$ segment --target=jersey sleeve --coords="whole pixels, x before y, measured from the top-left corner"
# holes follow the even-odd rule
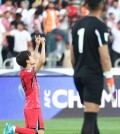
[[[109,33],[108,30],[107,26],[103,23],[100,23],[95,30],[95,33],[97,37],[98,43],[98,47],[102,47],[104,45],[108,44]]]

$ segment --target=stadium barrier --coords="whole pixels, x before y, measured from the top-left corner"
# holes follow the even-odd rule
[[[54,118],[64,118],[75,117],[79,117],[83,116],[83,107],[81,103],[77,92],[75,88],[75,86],[73,82],[73,70],[71,69],[59,69],[55,68],[57,69],[42,69],[38,74],[38,80],[40,87],[41,105],[43,113],[44,119],[47,120]],[[23,112],[25,100],[24,91],[23,91],[19,76],[19,70],[8,70],[2,69],[4,70],[0,70],[0,120],[19,120],[24,119],[24,115]],[[110,100],[110,96],[107,90],[106,85],[105,83],[101,101],[101,110],[99,114],[99,116],[106,117],[110,116],[111,117],[116,117],[120,115],[120,70],[119,68],[116,68],[112,69],[115,79],[115,83],[117,91],[117,98],[115,102],[111,102]]]

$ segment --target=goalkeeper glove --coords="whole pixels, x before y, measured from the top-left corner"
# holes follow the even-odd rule
[[[105,78],[106,76],[106,81],[109,92],[111,95],[111,100],[114,101],[116,100],[116,90],[113,76],[111,71],[106,71],[108,72],[104,72]]]

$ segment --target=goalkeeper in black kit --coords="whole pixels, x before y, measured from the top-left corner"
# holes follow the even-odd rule
[[[89,15],[84,17],[80,20],[75,23],[72,29],[72,39],[71,54],[72,62],[74,70],[74,81],[80,97],[81,103],[85,106],[84,111],[84,122],[82,128],[81,134],[100,134],[100,132],[97,123],[97,115],[100,109],[101,99],[103,88],[104,82],[104,78],[103,73],[105,76],[106,80],[111,97],[111,100],[115,100],[116,96],[116,92],[114,84],[114,80],[111,69],[111,63],[108,51],[108,31],[107,27],[101,20],[101,16],[104,6],[104,1],[102,0],[87,0],[88,5],[89,9]]]

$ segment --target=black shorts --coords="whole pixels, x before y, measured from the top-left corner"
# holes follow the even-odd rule
[[[101,98],[103,89],[104,81],[104,80],[103,76],[90,76],[92,77],[88,76],[90,77],[84,77],[80,78],[78,77],[74,77],[74,79],[75,85],[79,94],[80,98],[82,104],[84,104],[84,102],[91,102],[97,104],[99,104],[100,106],[101,102]]]

